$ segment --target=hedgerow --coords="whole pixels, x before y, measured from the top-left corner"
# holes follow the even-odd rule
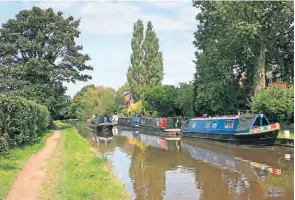
[[[251,107],[252,111],[255,113],[264,113],[270,121],[275,122],[284,122],[293,121],[294,115],[294,87],[285,88],[281,86],[275,86],[267,90],[262,91],[252,98]]]
[[[49,125],[51,119],[48,109],[44,106],[18,96],[4,94],[0,94],[0,153],[6,151],[10,148],[18,146],[22,146],[26,144],[34,143],[41,134]]]

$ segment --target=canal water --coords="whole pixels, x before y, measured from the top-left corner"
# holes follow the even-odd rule
[[[108,158],[112,165],[112,170],[116,177],[122,181],[133,199],[140,200],[162,200],[160,199],[179,200],[201,199],[206,200],[225,200],[238,199],[245,200],[284,199],[293,199],[294,191],[294,164],[293,149],[280,147],[255,148],[251,147],[241,147],[219,143],[214,143],[209,141],[191,140],[176,138],[165,138],[152,135],[148,135],[141,132],[115,127],[112,134],[103,134],[91,131],[87,127],[84,123],[75,122],[74,125],[82,136],[88,139],[92,145],[96,148],[99,154]]]

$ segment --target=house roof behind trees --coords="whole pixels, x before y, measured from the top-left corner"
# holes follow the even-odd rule
[[[128,92],[124,92],[123,95],[124,96],[125,96],[131,93],[132,92],[126,91]]]

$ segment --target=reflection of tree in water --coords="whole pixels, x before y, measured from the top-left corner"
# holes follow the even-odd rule
[[[147,152],[149,147],[146,147],[146,146],[142,148],[140,144],[134,144],[134,147],[131,160],[131,166],[129,172],[130,176],[133,180],[133,184],[134,190],[137,194],[136,199],[140,200],[147,199],[162,199],[162,192],[165,188],[165,173],[161,169],[153,167],[153,163],[146,162],[146,158],[149,156]]]

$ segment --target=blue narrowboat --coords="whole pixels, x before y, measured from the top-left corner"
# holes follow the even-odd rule
[[[191,119],[182,129],[183,137],[205,139],[224,142],[236,144],[247,145],[255,145],[270,146],[274,144],[278,134],[280,128],[280,124],[276,123],[271,125],[265,115],[261,114],[250,114],[248,115],[224,116],[219,117],[205,118],[204,117]]]
[[[89,128],[92,129],[96,129],[98,131],[112,131],[113,125],[113,124],[110,119],[109,117],[102,117],[98,120],[93,119],[91,123],[89,124]]]

